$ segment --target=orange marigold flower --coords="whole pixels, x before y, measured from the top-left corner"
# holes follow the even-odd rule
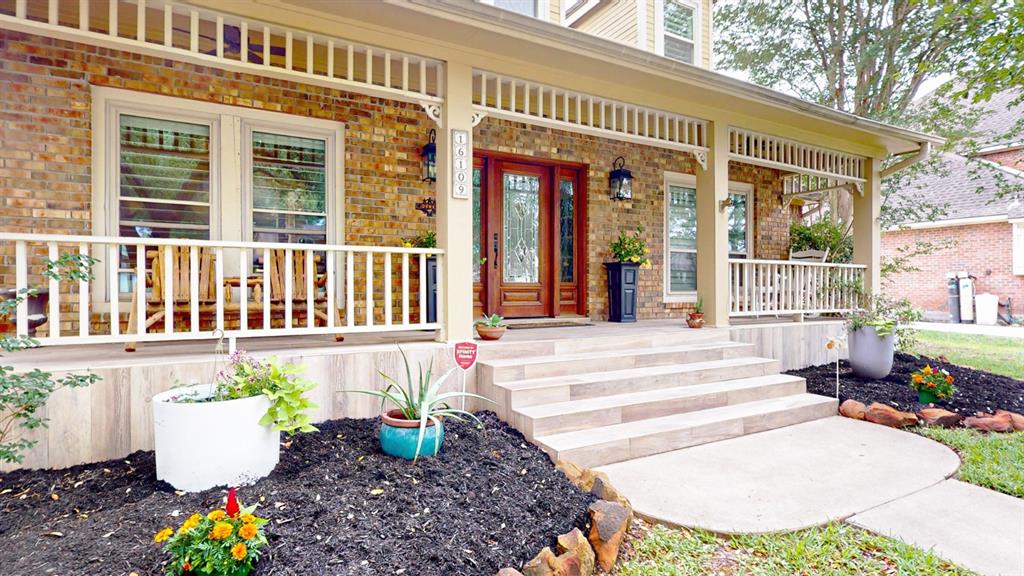
[[[927,385],[928,388],[935,388],[936,386],[937,385],[933,382],[928,382]]]
[[[933,373],[933,369],[929,366],[931,365],[926,365],[922,370],[923,374],[928,375],[932,375]]]
[[[187,532],[196,527],[203,517],[197,513],[190,516],[181,526],[179,530],[181,532]]]
[[[236,543],[231,549],[231,554],[234,559],[238,561],[242,561],[246,557],[247,553],[247,546],[243,543]]]
[[[174,533],[173,529],[169,528],[164,528],[154,535],[154,541],[158,543],[162,543],[171,537]]]
[[[217,509],[210,512],[207,516],[208,519],[215,522],[222,519],[226,517],[226,511],[219,509]]]
[[[923,380],[923,376],[915,373],[912,377],[913,382],[917,383],[921,383]]]
[[[241,521],[246,524],[252,524],[256,522],[256,517],[250,513],[243,513],[240,517]]]
[[[258,531],[257,527],[253,524],[244,524],[238,531],[238,536],[244,539],[249,540],[256,537]]]
[[[182,568],[182,570],[186,572],[190,571],[192,568],[192,566],[188,560],[187,560],[183,563]]]
[[[945,380],[948,384],[952,384],[954,380],[953,376],[949,375],[948,374],[945,378]]]
[[[224,539],[228,537],[232,534],[233,528],[232,524],[225,522],[217,522],[210,533],[209,538],[216,540]]]

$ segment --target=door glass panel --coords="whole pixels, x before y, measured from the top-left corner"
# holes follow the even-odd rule
[[[728,209],[728,231],[730,256],[741,255],[745,256],[748,250],[747,241],[747,221],[748,217],[747,194],[743,193],[730,193],[731,203]]]
[[[540,211],[540,179],[534,176],[503,174],[503,244],[504,248],[503,269],[504,281],[510,283],[537,283],[539,279],[539,264],[540,242],[539,233]]]
[[[481,280],[482,255],[481,238],[481,171],[478,167],[473,170],[473,190],[472,199],[473,221],[473,242],[472,246],[473,260],[473,282],[478,284]]]
[[[563,180],[560,184],[560,197],[559,201],[560,211],[560,278],[562,282],[572,282],[574,278],[574,182],[570,180]]]

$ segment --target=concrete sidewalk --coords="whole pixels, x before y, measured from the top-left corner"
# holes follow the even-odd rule
[[[920,330],[969,335],[975,335],[1024,339],[1024,326],[1006,326],[1002,325],[992,326],[987,325],[965,324],[942,323],[936,322],[916,322],[911,325]]]
[[[891,536],[924,549],[930,549],[939,556],[985,576],[1024,576],[1024,500],[954,480],[948,480],[916,493],[853,516],[849,521],[858,526],[880,534]]]
[[[920,436],[869,423],[835,416],[764,432],[601,467],[616,487],[626,495],[640,515],[668,524],[703,528],[722,533],[753,533],[790,531],[840,520],[942,482],[958,470],[960,458],[949,448]]]

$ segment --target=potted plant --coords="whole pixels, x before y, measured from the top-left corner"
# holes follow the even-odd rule
[[[437,256],[431,254],[426,257],[425,262],[426,267],[427,297],[426,308],[425,312],[426,316],[426,322],[433,323],[437,321]],[[433,231],[429,231],[422,234],[408,238],[403,238],[401,242],[402,246],[406,248],[428,248],[432,249],[437,247],[436,233]]]
[[[176,576],[246,576],[252,571],[254,562],[259,558],[261,548],[267,544],[267,540],[261,528],[268,520],[254,516],[255,506],[243,507],[238,503],[233,487],[229,492],[227,503],[224,509],[215,509],[204,515],[196,513],[188,517],[176,531],[169,527],[160,530],[154,537],[155,542],[163,545],[163,550],[171,555],[171,560],[166,569],[166,574]]]
[[[390,376],[378,371],[387,384],[383,390],[353,390],[353,392],[381,397],[381,410],[388,402],[395,407],[381,414],[382,421],[379,436],[382,450],[388,455],[414,461],[420,456],[435,457],[440,450],[444,437],[443,417],[450,417],[463,422],[472,421],[482,427],[482,423],[473,413],[451,407],[447,402],[456,398],[475,398],[488,402],[493,402],[482,396],[466,392],[454,392],[440,393],[440,389],[455,369],[450,370],[432,383],[433,365],[432,360],[424,373],[423,365],[419,365],[418,377],[414,380],[405,350],[399,349],[405,366],[406,381],[404,386]]]
[[[688,314],[687,323],[690,328],[698,329],[703,327],[705,325],[703,301],[701,296],[699,296],[694,306],[694,310]]]
[[[883,378],[891,372],[896,346],[906,349],[913,340],[914,330],[908,324],[920,317],[919,312],[912,308],[907,301],[895,301],[883,298],[874,298],[867,308],[858,310],[850,314],[847,318],[849,361],[854,375],[864,378],[879,379]]]
[[[308,411],[317,407],[304,395],[317,384],[297,377],[304,368],[291,363],[280,365],[273,357],[264,363],[238,350],[231,355],[228,367],[217,375],[214,383],[174,388],[152,397],[153,409],[157,478],[167,482],[177,489],[192,492],[223,485],[245,485],[268,475],[279,462],[280,431],[291,434],[314,431]]]
[[[628,234],[624,231],[610,245],[610,250],[615,261],[604,263],[608,276],[609,322],[636,322],[639,267],[649,268],[652,264],[647,256],[650,251],[642,237],[643,227],[638,227],[635,232]]]
[[[953,386],[954,378],[948,371],[942,369],[935,371],[929,364],[923,368],[911,374],[910,386],[917,392],[919,403],[924,404],[941,403],[954,394],[957,389]]]
[[[483,318],[475,323],[476,330],[480,338],[484,340],[499,340],[505,333],[507,327],[504,323],[504,318],[496,313]]]

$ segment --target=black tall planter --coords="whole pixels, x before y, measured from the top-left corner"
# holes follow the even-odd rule
[[[637,295],[639,271],[639,264],[624,262],[604,262],[608,275],[609,311],[609,322],[636,322]]]
[[[426,260],[427,301],[426,312],[426,320],[429,324],[437,322],[437,256],[428,256]]]

